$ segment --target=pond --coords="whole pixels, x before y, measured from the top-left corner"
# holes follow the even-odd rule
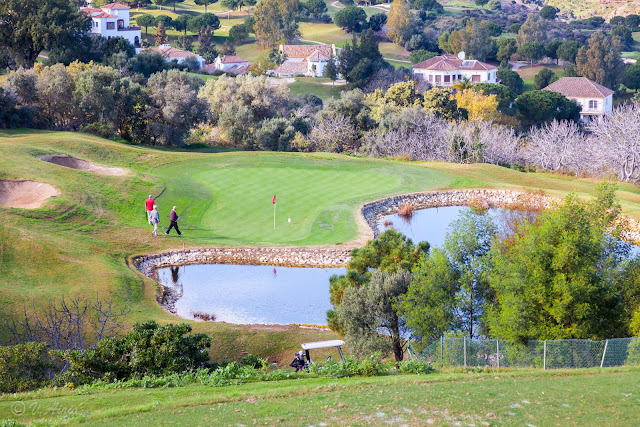
[[[393,228],[406,236],[412,240],[414,244],[423,241],[428,241],[431,247],[438,247],[443,246],[449,225],[460,216],[462,212],[471,210],[471,207],[461,206],[448,206],[443,207],[415,210],[409,221],[397,213],[384,216],[384,217],[378,220],[378,230],[382,232],[389,228]],[[505,209],[497,208],[488,209],[488,214],[494,219]]]
[[[326,311],[331,308],[329,300],[329,279],[333,274],[345,274],[346,268],[301,268],[254,265],[207,264],[157,269],[159,283],[175,291],[178,297],[175,303],[176,314],[186,318],[197,318],[202,315],[215,315],[215,320],[237,324],[286,324],[297,323],[326,325]]]

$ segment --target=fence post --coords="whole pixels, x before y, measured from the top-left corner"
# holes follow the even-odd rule
[[[466,345],[466,337],[463,337],[464,361],[464,367],[468,366],[467,365]]]
[[[547,344],[547,340],[544,340],[543,357],[543,370],[546,370],[546,360]]]
[[[500,366],[500,361],[499,344],[499,339],[496,339],[496,348],[497,364],[497,368],[501,367]]]
[[[441,368],[443,368],[443,355],[444,339],[444,334],[441,338]]]
[[[600,368],[603,368],[603,366],[607,349],[608,345],[608,338],[605,342],[605,345],[601,361]]]

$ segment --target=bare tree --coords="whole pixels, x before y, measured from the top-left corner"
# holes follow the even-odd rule
[[[633,105],[628,105],[614,110],[611,114],[601,117],[592,128],[593,136],[600,144],[598,155],[605,158],[605,161],[617,175],[618,180],[628,182],[636,182],[640,177],[640,107]]]
[[[366,134],[362,152],[371,157],[393,157],[406,156],[413,160],[432,160],[449,161],[450,153],[447,146],[448,142],[447,122],[440,118],[416,108],[402,110],[400,117],[396,117],[397,123],[391,124],[389,129],[378,128]]]
[[[346,152],[353,152],[357,147],[358,134],[357,130],[350,119],[340,114],[328,114],[316,122],[308,138],[311,143],[311,151]]]
[[[129,313],[129,309],[118,310],[112,299],[103,299],[97,294],[95,302],[83,297],[62,297],[60,301],[50,300],[45,308],[39,308],[33,305],[30,312],[25,304],[20,314],[13,316],[13,320],[6,325],[15,343],[38,342],[46,342],[54,349],[60,350],[73,349],[83,349],[95,345],[100,340],[117,335],[123,327],[119,320],[123,316]]]
[[[590,161],[584,158],[586,153],[588,141],[578,124],[574,122],[563,121],[559,122],[555,120],[539,128],[533,128],[525,142],[522,154],[525,161],[530,164],[553,171],[568,170],[577,175],[580,171],[581,161]]]

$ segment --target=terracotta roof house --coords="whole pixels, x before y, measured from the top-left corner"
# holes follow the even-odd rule
[[[574,101],[582,107],[580,114],[580,120],[584,123],[588,123],[612,111],[612,100],[614,91],[584,77],[563,77],[543,89],[557,92]]]
[[[246,73],[251,64],[246,60],[238,56],[232,55],[218,56],[212,64],[208,64],[202,69],[206,72],[210,74],[214,73],[216,71],[222,71],[226,73],[231,74],[237,75]]]
[[[141,38],[141,28],[137,26],[130,26],[130,6],[117,3],[111,3],[98,8],[88,7],[79,9],[91,18],[91,33],[99,35],[106,38],[117,37],[122,37],[126,39],[135,47],[139,47]]]
[[[274,74],[280,77],[292,77],[297,75],[301,75],[313,77],[319,77],[323,75],[327,63],[331,60],[336,57],[336,49],[335,45],[324,45],[280,45],[279,50],[284,54],[286,58],[284,62],[273,70]]]
[[[435,86],[443,87],[452,86],[459,80],[467,79],[475,83],[498,83],[497,75],[497,67],[490,64],[475,60],[468,60],[450,55],[443,55],[434,57],[412,66],[414,75],[418,78],[428,82]]]
[[[147,49],[152,50],[161,53],[164,58],[169,62],[174,61],[181,65],[187,58],[195,58],[201,68],[204,66],[205,62],[204,58],[192,52],[179,49],[173,48],[168,44],[164,44],[157,47],[151,47]]]

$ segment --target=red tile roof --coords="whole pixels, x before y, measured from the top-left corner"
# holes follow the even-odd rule
[[[101,9],[129,9],[131,8],[127,5],[118,3],[111,3],[101,7]]]
[[[414,69],[423,69],[437,71],[454,71],[463,70],[484,71],[496,69],[498,68],[494,66],[477,60],[463,60],[451,55],[444,55],[440,56],[437,56],[424,61],[413,66]]]
[[[274,72],[278,74],[294,74],[298,73],[305,74],[308,70],[308,65],[307,61],[302,61],[298,62],[294,61],[285,61],[283,64],[275,68]]]
[[[154,50],[160,53],[164,56],[168,58],[179,58],[194,57],[198,56],[192,52],[187,51],[173,48],[171,47],[166,48],[158,47],[151,47],[148,49]]]
[[[118,16],[104,12],[97,12],[95,13],[90,13],[89,15],[93,18],[115,18]]]
[[[243,63],[247,62],[248,64],[248,61],[238,56],[231,55],[221,56],[220,59],[221,63],[227,64],[232,63]]]
[[[328,58],[334,54],[334,50],[333,45],[281,45],[281,49],[288,58],[307,58],[316,52],[316,51]]]
[[[327,61],[331,58],[328,56],[318,50],[317,50],[307,57],[308,62],[309,61],[315,62],[320,61]]]
[[[100,13],[104,12],[100,9],[93,8],[87,7],[83,8],[80,8],[80,10],[88,14],[94,13],[96,12]]]
[[[228,73],[237,75],[246,73],[250,66],[251,65],[236,65],[226,70],[225,72]]]
[[[588,79],[585,77],[563,77],[543,89],[560,93],[566,97],[577,98],[604,98],[615,93],[614,91]]]

